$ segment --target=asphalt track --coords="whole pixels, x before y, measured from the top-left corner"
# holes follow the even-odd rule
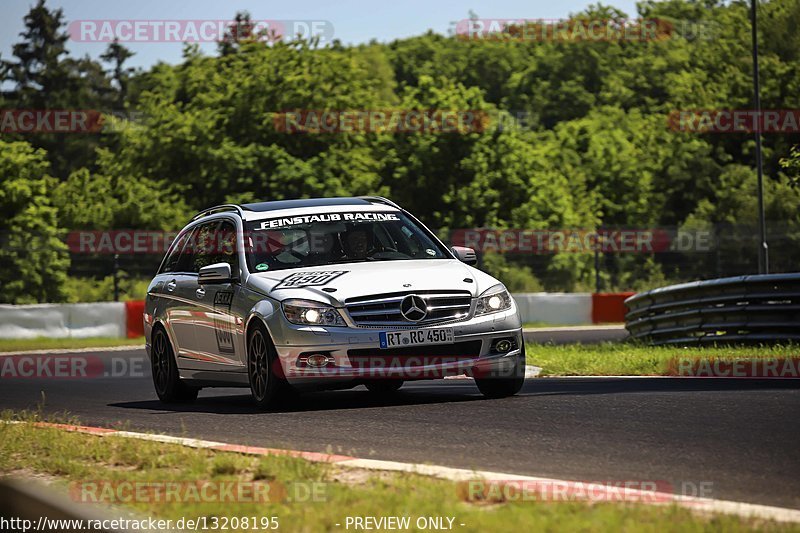
[[[542,378],[529,380],[518,397],[484,401],[471,380],[453,380],[406,384],[392,400],[377,400],[361,387],[347,391],[309,393],[273,412],[263,413],[253,409],[246,389],[205,389],[196,403],[188,406],[163,406],[155,397],[147,367],[143,374],[138,377],[70,379],[0,379],[0,409],[35,409],[45,395],[45,411],[56,413],[67,411],[85,424],[155,432],[251,445],[339,453],[366,458],[426,463],[575,480],[600,481],[657,481],[670,483],[677,492],[690,493],[704,483],[709,497],[800,509],[800,422],[797,415],[800,404],[800,383],[794,380],[669,379],[657,378],[623,379]],[[143,348],[104,354],[126,362],[143,361]]]

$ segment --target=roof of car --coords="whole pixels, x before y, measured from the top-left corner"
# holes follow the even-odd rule
[[[263,212],[300,208],[311,207],[342,206],[364,206],[371,205],[371,202],[363,198],[351,197],[341,197],[339,198],[323,198],[301,199],[286,200],[262,202],[258,203],[242,204],[241,208],[248,211]]]
[[[321,212],[335,212],[337,208],[344,206],[351,206],[370,211],[378,209],[400,209],[400,207],[392,201],[382,197],[366,196],[362,197],[345,197],[298,199],[263,202],[237,205],[231,204],[225,204],[209,208],[198,213],[192,218],[192,222],[210,215],[225,212],[235,211],[245,220],[257,220],[270,216],[269,212],[282,211],[292,215],[305,213],[310,209],[317,209]]]

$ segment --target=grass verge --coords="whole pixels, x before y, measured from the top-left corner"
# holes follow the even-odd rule
[[[176,482],[190,484],[201,482],[265,483],[286,489],[273,492],[283,496],[267,502],[168,501],[151,497],[115,506],[117,512],[133,509],[140,515],[176,520],[183,518],[229,519],[247,517],[276,517],[282,531],[346,531],[346,516],[411,516],[412,526],[417,517],[455,517],[453,529],[460,531],[535,531],[539,530],[628,531],[738,531],[756,528],[771,530],[797,530],[796,526],[724,516],[699,515],[675,506],[649,506],[640,504],[516,502],[493,500],[491,504],[466,502],[456,483],[410,474],[391,474],[341,468],[283,456],[256,457],[111,436],[99,437],[25,424],[0,424],[0,474],[42,479],[73,494],[84,494],[88,483],[143,483]],[[314,484],[316,497],[308,499],[297,494],[309,494],[308,484]],[[16,415],[7,412],[0,415],[5,421]],[[89,485],[91,494],[98,494],[93,485]],[[228,530],[252,530],[239,526]]]
[[[73,349],[97,347],[129,346],[144,346],[144,337],[130,338],[112,338],[102,337],[80,338],[42,338],[22,339],[0,339],[0,352],[54,349]]]
[[[761,347],[655,347],[624,343],[604,343],[589,345],[574,344],[566,345],[538,344],[526,344],[527,363],[542,368],[541,376],[622,375],[670,375],[670,361],[676,359],[706,359],[733,360],[763,358],[800,357],[800,346],[792,345]]]

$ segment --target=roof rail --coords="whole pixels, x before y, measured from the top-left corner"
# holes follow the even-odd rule
[[[392,201],[384,197],[376,196],[359,196],[358,198],[368,201],[379,203],[393,207],[399,209],[403,209],[399,205]]]
[[[231,204],[223,204],[206,209],[201,211],[194,216],[191,221],[197,220],[206,216],[220,212],[235,211],[241,216],[243,216],[243,212],[241,208],[237,205]]]

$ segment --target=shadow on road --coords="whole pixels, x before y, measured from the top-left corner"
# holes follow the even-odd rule
[[[483,399],[472,382],[460,383],[425,384],[422,388],[416,384],[407,384],[404,388],[392,395],[384,397],[374,395],[362,387],[350,390],[308,392],[300,394],[292,394],[282,400],[268,412],[277,413],[310,412],[356,409],[367,409],[404,406],[479,401]],[[164,412],[234,414],[263,413],[252,404],[248,389],[239,389],[240,393],[235,395],[227,394],[205,394],[202,390],[196,402],[191,404],[165,404],[155,400],[124,402],[107,404],[111,407],[148,410]]]
[[[393,395],[385,397],[373,395],[361,387],[351,390],[307,392],[300,394],[293,394],[282,400],[268,412],[274,413],[316,412],[325,411],[363,409],[481,401],[508,402],[512,403],[538,396],[558,396],[643,393],[675,393],[721,391],[781,390],[800,388],[800,380],[778,379],[741,379],[653,378],[619,379],[546,378],[529,380],[519,395],[503,400],[484,400],[472,382],[440,382],[410,383]],[[107,404],[112,407],[163,412],[230,414],[262,413],[251,402],[247,389],[208,389],[202,393],[194,404],[164,404],[157,400],[131,401]]]

